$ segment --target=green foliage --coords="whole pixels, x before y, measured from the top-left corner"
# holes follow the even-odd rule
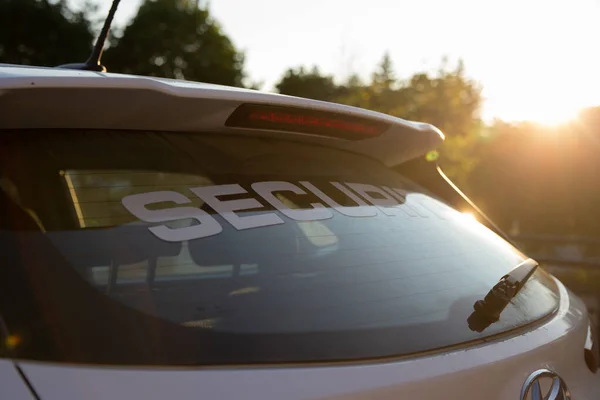
[[[354,75],[349,78],[345,84],[341,85],[337,88],[337,94],[335,101],[339,103],[356,107],[371,109],[371,105],[372,93],[369,85],[365,85],[357,75]]]
[[[282,78],[276,87],[279,92],[284,94],[317,100],[328,101],[335,101],[338,93],[338,89],[331,76],[322,75],[316,66],[309,71],[302,67],[294,69],[288,69],[284,74]]]
[[[389,53],[386,52],[383,57],[375,72],[373,73],[371,86],[374,93],[379,94],[387,92],[392,90],[396,83],[395,75],[393,69],[393,65]]]
[[[25,65],[50,66],[57,66],[61,64],[85,61],[90,54],[93,42],[93,36],[90,29],[90,24],[83,13],[73,13],[65,6],[65,1],[51,2],[47,0],[0,0],[0,62]]]
[[[195,0],[145,0],[141,5],[136,16],[125,29],[121,37],[114,39],[116,43],[107,50],[103,60],[112,72],[116,72],[190,80],[237,86],[242,86],[244,57],[242,53],[238,52],[228,38],[222,31],[218,23],[211,18],[207,9],[198,8]]]
[[[470,195],[499,223],[505,227],[518,226],[522,233],[542,233],[560,235],[600,236],[600,227],[596,217],[600,200],[600,186],[597,181],[600,168],[600,107],[585,110],[577,122],[555,127],[548,127],[530,123],[507,123],[497,120],[492,127],[490,137],[486,142],[480,144],[478,153],[479,161],[478,168],[468,176]]]
[[[439,157],[439,161],[448,175],[458,183],[464,185],[468,183],[467,177],[477,164],[476,150],[480,130],[482,125],[478,115],[481,102],[481,86],[466,77],[462,61],[452,70],[444,61],[436,73],[417,73],[404,82],[396,79],[391,57],[386,52],[372,76],[369,83],[365,84],[356,76],[352,76],[345,84],[335,85],[333,77],[321,74],[315,67],[309,73],[301,67],[287,71],[277,86],[279,93],[321,100],[331,101],[381,112],[406,119],[432,123],[442,130],[447,138]]]

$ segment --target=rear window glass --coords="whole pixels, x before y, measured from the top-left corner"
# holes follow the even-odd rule
[[[95,363],[167,365],[204,365],[351,360],[407,355],[468,342],[526,325],[554,312],[557,302],[555,287],[546,274],[538,271],[493,325],[477,330],[468,325],[474,302],[481,299],[502,276],[526,259],[523,255],[468,215],[462,214],[411,181],[371,159],[332,148],[291,141],[226,135],[143,132],[56,131],[0,131],[0,251],[8,256],[0,269],[0,312],[13,345],[1,348],[4,355],[31,359]]]

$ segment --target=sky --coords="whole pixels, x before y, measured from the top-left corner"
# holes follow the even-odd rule
[[[448,56],[451,61],[463,58],[468,76],[482,83],[484,99],[483,113],[484,119],[529,120],[551,124],[567,121],[582,107],[600,105],[600,0],[411,0],[200,0],[201,5],[206,5],[237,48],[246,53],[246,71],[252,81],[263,82],[263,90],[271,90],[288,67],[318,65],[323,72],[332,74],[340,81],[354,72],[368,79],[385,52],[389,52],[398,78],[408,78],[414,73],[433,69],[439,66],[443,57]],[[141,0],[122,0],[115,19],[115,26],[125,26],[135,14]],[[92,0],[105,15],[112,0]],[[82,4],[85,0],[71,0],[74,5]]]

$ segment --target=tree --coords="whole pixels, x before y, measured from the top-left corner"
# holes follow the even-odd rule
[[[396,116],[406,118],[407,106],[412,100],[408,98],[406,89],[401,82],[396,79],[392,62],[389,53],[385,53],[372,75],[370,84],[368,88],[368,100],[366,108],[387,114]]]
[[[532,123],[508,123],[497,120],[491,127],[492,134],[487,141],[481,143],[478,150],[478,167],[469,175],[470,196],[496,221],[508,231],[514,225],[522,233],[537,233],[561,235],[581,235],[600,236],[600,229],[597,223],[597,206],[600,202],[600,187],[597,183],[597,173],[600,169],[598,134],[600,130],[600,107],[595,113],[593,109],[583,111],[580,120],[563,126],[547,127]]]
[[[336,102],[347,105],[357,107],[368,109],[372,109],[371,101],[372,97],[372,92],[370,85],[364,84],[358,75],[355,74],[350,76],[344,84],[339,86],[337,91]]]
[[[93,42],[93,36],[90,25],[83,12],[78,13],[70,12],[64,0],[53,3],[47,0],[0,0],[0,62],[26,65],[49,66],[56,66],[67,63],[78,62],[86,60],[90,54]]]
[[[410,100],[410,106],[404,117],[410,119],[431,123],[439,128],[449,137],[470,135],[479,124],[479,110],[482,102],[480,85],[466,76],[463,63],[459,62],[455,69],[448,69],[444,61],[435,75],[424,73],[419,73],[412,76],[404,88],[407,92],[407,96]]]
[[[464,189],[468,190],[468,176],[477,165],[479,158],[477,154],[483,124],[479,117],[479,112],[482,101],[480,85],[466,76],[463,64],[460,60],[454,69],[448,68],[445,59],[436,74],[418,73],[412,76],[400,90],[404,91],[405,107],[401,108],[402,115],[397,115],[410,120],[426,122],[435,125],[445,134],[446,140],[441,149],[439,162],[445,173]]]
[[[394,74],[391,58],[388,52],[386,52],[376,70],[372,75],[372,82],[371,86],[376,93],[381,93],[386,91],[390,91],[396,83],[395,72]]]
[[[143,75],[182,79],[237,86],[242,86],[244,56],[234,46],[230,40],[222,31],[218,23],[212,19],[207,9],[199,8],[196,0],[145,0],[141,5],[136,16],[125,29],[121,37],[113,39],[115,43],[107,50],[103,61],[111,71]]]
[[[359,77],[354,75],[344,84],[336,85],[332,77],[323,74],[315,67],[308,71],[302,67],[288,70],[277,85],[279,93],[355,106],[406,119],[430,123],[441,129],[447,138],[441,152],[440,161],[446,173],[460,184],[467,185],[468,175],[476,165],[477,159],[476,154],[480,131],[482,124],[479,118],[479,108],[481,104],[481,88],[477,83],[467,78],[462,61],[453,69],[448,68],[445,59],[436,74],[424,73],[417,73],[405,82],[396,79],[391,57],[386,53],[371,76],[371,82],[363,84]]]
[[[279,93],[294,96],[325,101],[336,101],[338,93],[338,89],[331,76],[321,74],[317,66],[308,71],[303,67],[287,70],[284,75],[276,86]]]

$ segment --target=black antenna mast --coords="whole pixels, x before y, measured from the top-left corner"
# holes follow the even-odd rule
[[[105,20],[102,29],[89,58],[85,63],[77,63],[65,64],[58,67],[59,68],[102,72],[106,72],[106,67],[101,64],[101,59],[106,39],[115,14],[121,0],[113,0],[111,7]]]

